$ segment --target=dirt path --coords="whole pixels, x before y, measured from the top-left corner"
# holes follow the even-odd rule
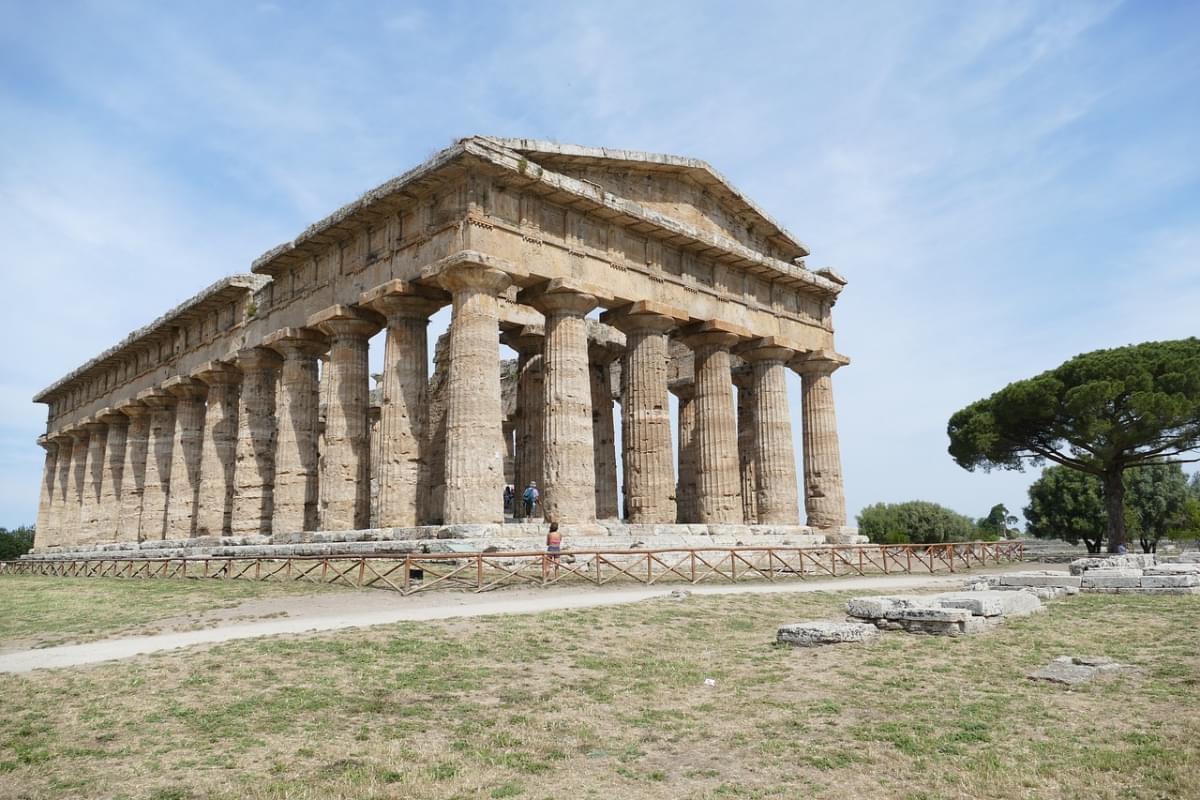
[[[82,644],[0,653],[0,673],[12,673],[86,665],[168,650],[262,636],[328,631],[393,623],[506,614],[524,614],[631,603],[667,595],[678,587],[699,595],[832,591],[891,591],[962,586],[963,575],[912,576],[900,575],[836,579],[778,584],[696,585],[581,589],[577,587],[512,589],[481,594],[438,592],[407,597],[388,592],[353,591],[263,599],[186,618],[186,623],[212,627],[96,641]],[[251,622],[238,622],[248,617],[259,618]]]

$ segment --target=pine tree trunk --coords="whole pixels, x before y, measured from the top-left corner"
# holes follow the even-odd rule
[[[1126,534],[1123,499],[1125,491],[1122,472],[1119,468],[1105,473],[1103,477],[1104,491],[1107,519],[1108,552],[1115,553],[1126,540]]]

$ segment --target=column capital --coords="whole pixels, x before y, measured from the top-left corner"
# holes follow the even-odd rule
[[[526,274],[515,265],[505,260],[474,251],[462,251],[439,261],[422,271],[422,279],[435,283],[451,293],[471,289],[495,296],[499,295],[511,285],[514,277]]]
[[[129,423],[129,418],[118,409],[112,408],[105,408],[95,414],[95,418],[107,425],[123,425]]]
[[[200,381],[209,386],[237,384],[242,378],[241,370],[232,364],[224,361],[216,360],[205,362],[191,372],[193,378]]]
[[[148,406],[153,410],[157,410],[174,407],[177,401],[176,397],[159,388],[151,388],[141,392],[135,397],[136,401],[143,403]]]
[[[722,349],[730,349],[739,342],[753,338],[752,334],[745,328],[720,320],[710,320],[691,324],[681,329],[678,339],[690,348],[694,350],[704,347],[716,347]]]
[[[55,443],[61,448],[69,451],[74,442],[74,437],[65,429],[61,429],[46,435],[46,438]]]
[[[849,358],[832,350],[825,349],[799,354],[788,362],[788,366],[796,372],[802,375],[806,374],[817,375],[829,375],[841,367],[850,364]]]
[[[747,362],[768,361],[787,362],[803,352],[794,344],[778,337],[760,337],[744,343],[734,349],[734,353]]]
[[[601,313],[600,322],[613,326],[626,334],[634,331],[666,332],[688,322],[689,316],[685,310],[665,304],[647,300],[641,300]]]
[[[451,301],[445,290],[401,280],[393,280],[360,294],[358,304],[386,316],[389,320],[398,319],[426,319]]]
[[[53,449],[56,453],[57,452],[59,444],[48,435],[40,435],[36,440],[37,444],[48,452]]]
[[[753,387],[753,368],[748,364],[745,364],[731,369],[731,377],[733,385],[739,388],[749,389]]]
[[[307,327],[314,328],[330,336],[353,336],[370,337],[383,328],[387,321],[379,314],[369,309],[361,309],[354,306],[340,304],[329,307],[310,316],[306,323]]]
[[[519,303],[530,305],[545,314],[556,313],[567,313],[579,316],[585,315],[606,299],[611,299],[611,295],[603,288],[572,278],[556,278],[528,288],[520,292],[517,299]]]
[[[122,414],[131,419],[135,419],[149,414],[150,408],[141,401],[136,399],[132,399],[118,407],[118,411]]]
[[[506,331],[501,334],[501,341],[508,346],[522,355],[533,355],[542,354],[544,347],[545,331],[543,325],[528,325]]]
[[[80,427],[90,436],[107,430],[107,424],[100,421],[94,417],[90,417],[80,422]]]
[[[162,389],[181,400],[194,400],[203,399],[207,392],[207,385],[193,378],[185,376],[175,376],[165,381],[162,385]]]
[[[588,347],[588,357],[591,364],[607,365],[613,362],[625,352],[625,347],[614,341],[597,341],[589,340]]]
[[[286,358],[290,355],[315,357],[322,354],[328,350],[329,344],[326,336],[317,330],[305,327],[290,327],[277,330],[263,339],[262,346],[270,348]]]
[[[694,398],[695,394],[695,386],[694,382],[676,382],[668,385],[669,391],[681,400],[688,400]]]
[[[233,361],[237,368],[244,370],[278,369],[282,362],[281,356],[274,350],[261,346],[242,349],[235,354]]]

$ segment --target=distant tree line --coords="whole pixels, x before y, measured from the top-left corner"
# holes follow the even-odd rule
[[[10,530],[0,526],[0,560],[13,560],[28,552],[32,547],[35,532],[33,526],[26,525]]]
[[[974,519],[932,502],[918,500],[891,504],[879,503],[865,507],[857,516],[859,533],[868,537],[872,543],[883,544],[919,543],[926,544],[961,541],[994,540],[1015,536],[1019,533],[1013,526],[1017,521],[1002,503],[995,505],[986,517]]]

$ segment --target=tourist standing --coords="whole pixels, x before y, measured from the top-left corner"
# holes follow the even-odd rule
[[[531,518],[540,495],[535,481],[531,481],[523,493],[524,508],[525,512],[524,517]]]

